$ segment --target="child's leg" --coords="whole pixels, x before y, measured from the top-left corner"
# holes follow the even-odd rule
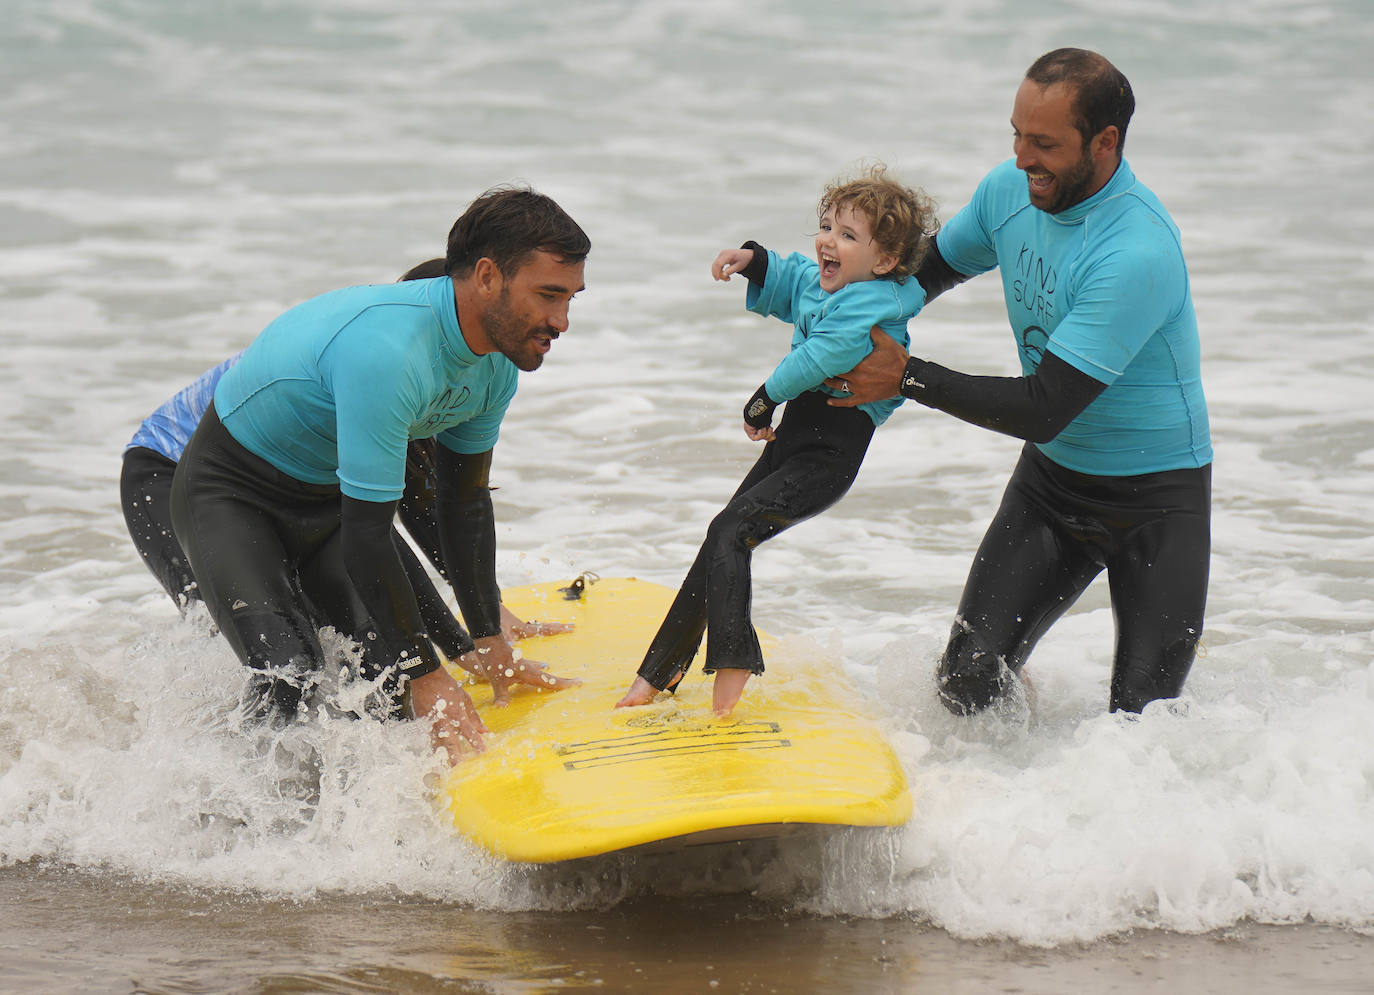
[[[730,714],[741,696],[746,683],[751,675],[750,671],[741,669],[723,668],[716,672],[713,688],[713,713],[718,717],[724,717]]]
[[[704,632],[709,631],[706,672],[735,671],[716,678],[720,694],[717,711],[732,709],[751,673],[763,673],[763,659],[750,616],[751,586],[750,567],[753,548],[799,521],[813,516],[836,502],[853,484],[875,426],[863,411],[828,407],[824,396],[812,392],[787,403],[776,441],[769,444],[723,511],[713,521],[692,566],[639,668],[637,681],[618,704],[645,704],[657,690],[674,688],[694,658]]]
[[[715,672],[713,711],[718,718],[728,715],[737,703],[751,674],[764,672],[762,654],[751,618],[751,561],[753,548],[794,524],[819,514],[839,500],[853,483],[871,435],[872,424],[865,414],[856,437],[846,439],[850,446],[803,445],[786,456],[779,467],[741,494],[713,521],[706,545],[714,549],[708,586],[708,645],[705,672]]]
[[[648,649],[637,675],[658,691],[675,687],[689,666],[697,651],[706,625],[706,584],[707,570],[704,558],[706,551],[704,546],[699,552]],[[625,701],[629,705],[643,702]]]
[[[752,584],[751,571],[753,549],[790,527],[820,513],[840,499],[852,484],[858,463],[849,454],[806,452],[793,456],[747,492],[736,497],[712,522],[698,560],[706,576],[707,674],[727,667],[761,674],[765,667],[751,617]]]
[[[656,690],[669,690],[675,687],[689,667],[697,652],[707,624],[708,612],[707,584],[709,580],[711,551],[709,541],[703,543],[649,648],[638,671],[638,676]],[[732,501],[769,475],[776,465],[777,443],[769,443],[737,489]],[[640,704],[645,688],[632,688],[623,700],[622,704]]]
[[[847,492],[857,475],[873,432],[873,422],[862,410],[827,407],[823,394],[809,393],[789,402],[777,431],[771,468],[752,474],[723,511],[713,520],[697,562],[706,568],[708,646],[705,672],[733,669],[762,674],[764,663],[750,615],[752,550],[784,530],[829,508]]]
[[[713,521],[707,536],[652,642],[640,667],[635,681],[616,707],[641,705],[650,702],[658,691],[675,689],[694,659],[707,626],[710,606],[721,601],[707,590],[722,529],[728,528],[730,506]],[[753,661],[743,669],[722,669],[717,673],[714,709],[720,715],[727,714],[738,699],[751,672],[763,670],[762,657],[753,628],[748,619],[749,585],[748,555],[746,550],[742,577],[737,570],[727,571],[733,579],[740,576],[746,588],[743,598],[744,624],[740,630],[747,641],[744,654],[734,653],[728,658]],[[747,492],[755,475],[751,473],[730,505]],[[724,638],[713,635],[711,646],[718,647]],[[708,653],[707,673],[713,670]]]

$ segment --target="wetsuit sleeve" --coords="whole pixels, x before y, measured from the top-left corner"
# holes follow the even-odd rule
[[[970,275],[960,273],[950,266],[940,251],[937,237],[930,242],[926,253],[914,276],[925,290],[927,303],[949,289],[971,278]]]
[[[440,443],[435,452],[435,467],[438,483],[437,507],[440,537],[447,575],[452,585],[465,621],[474,639],[500,634],[500,595],[495,573],[495,524],[489,484],[489,474],[492,456],[491,450],[476,454],[459,454]]]
[[[743,269],[738,272],[751,283],[759,287],[765,286],[768,269],[768,251],[756,241],[748,240],[740,248],[752,250],[753,256],[751,262]]]
[[[743,412],[744,421],[750,426],[757,429],[765,428],[771,425],[773,413],[778,404],[769,397],[766,387],[761,385],[745,405]]]
[[[900,386],[902,396],[953,415],[967,422],[1035,443],[1048,443],[1105,390],[1107,385],[1079,371],[1051,353],[1046,353],[1036,373],[1025,377],[994,377],[963,374],[915,357],[908,361]]]
[[[397,502],[377,502],[358,500],[345,495],[342,499],[341,522],[342,549],[345,567],[351,580],[380,635],[398,655],[403,672],[412,679],[437,670],[440,663],[426,633],[415,594],[393,539],[393,519]]]

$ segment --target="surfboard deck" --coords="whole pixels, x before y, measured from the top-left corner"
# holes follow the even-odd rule
[[[615,709],[676,592],[661,585],[632,578],[606,578],[587,584],[576,601],[565,596],[566,582],[503,590],[503,601],[521,618],[574,623],[573,632],[524,640],[517,644],[525,658],[546,663],[555,675],[581,678],[581,687],[553,693],[521,688],[508,706],[494,707],[489,686],[466,684],[491,732],[486,752],[469,756],[451,770],[440,787],[440,803],[458,831],[500,858],[518,862],[558,862],[634,848],[668,849],[705,843],[784,835],[806,826],[894,826],[907,821],[912,805],[902,768],[879,729],[858,710],[857,696],[836,664],[820,660],[796,666],[770,663],[767,674],[751,679],[731,717],[718,720],[711,712],[712,677],[701,674],[700,656],[676,693],[642,707]],[[761,635],[766,656],[773,641]]]

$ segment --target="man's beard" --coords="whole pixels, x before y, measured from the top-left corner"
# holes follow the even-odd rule
[[[1066,171],[1055,175],[1055,191],[1052,201],[1046,206],[1034,205],[1049,214],[1058,214],[1086,199],[1094,174],[1094,167],[1086,142],[1083,147],[1083,154],[1079,161]]]
[[[488,336],[499,352],[508,358],[522,371],[529,372],[538,369],[544,358],[544,353],[537,349],[531,334],[537,331],[544,331],[556,338],[558,333],[550,328],[536,329],[526,324],[515,312],[511,306],[507,290],[503,288],[498,299],[482,318]]]

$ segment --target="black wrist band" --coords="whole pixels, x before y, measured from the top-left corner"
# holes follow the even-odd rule
[[[749,250],[753,253],[752,260],[738,272],[750,282],[761,287],[765,284],[768,267],[768,254],[766,248],[751,240],[746,242],[740,247]]]
[[[773,412],[777,404],[770,399],[762,384],[746,404],[743,413],[744,420],[750,427],[758,429],[766,428],[771,425]]]
[[[928,364],[924,360],[914,357],[910,357],[906,364],[899,383],[899,393],[904,397],[909,399],[918,400],[921,394],[926,388],[924,380],[925,368]]]

